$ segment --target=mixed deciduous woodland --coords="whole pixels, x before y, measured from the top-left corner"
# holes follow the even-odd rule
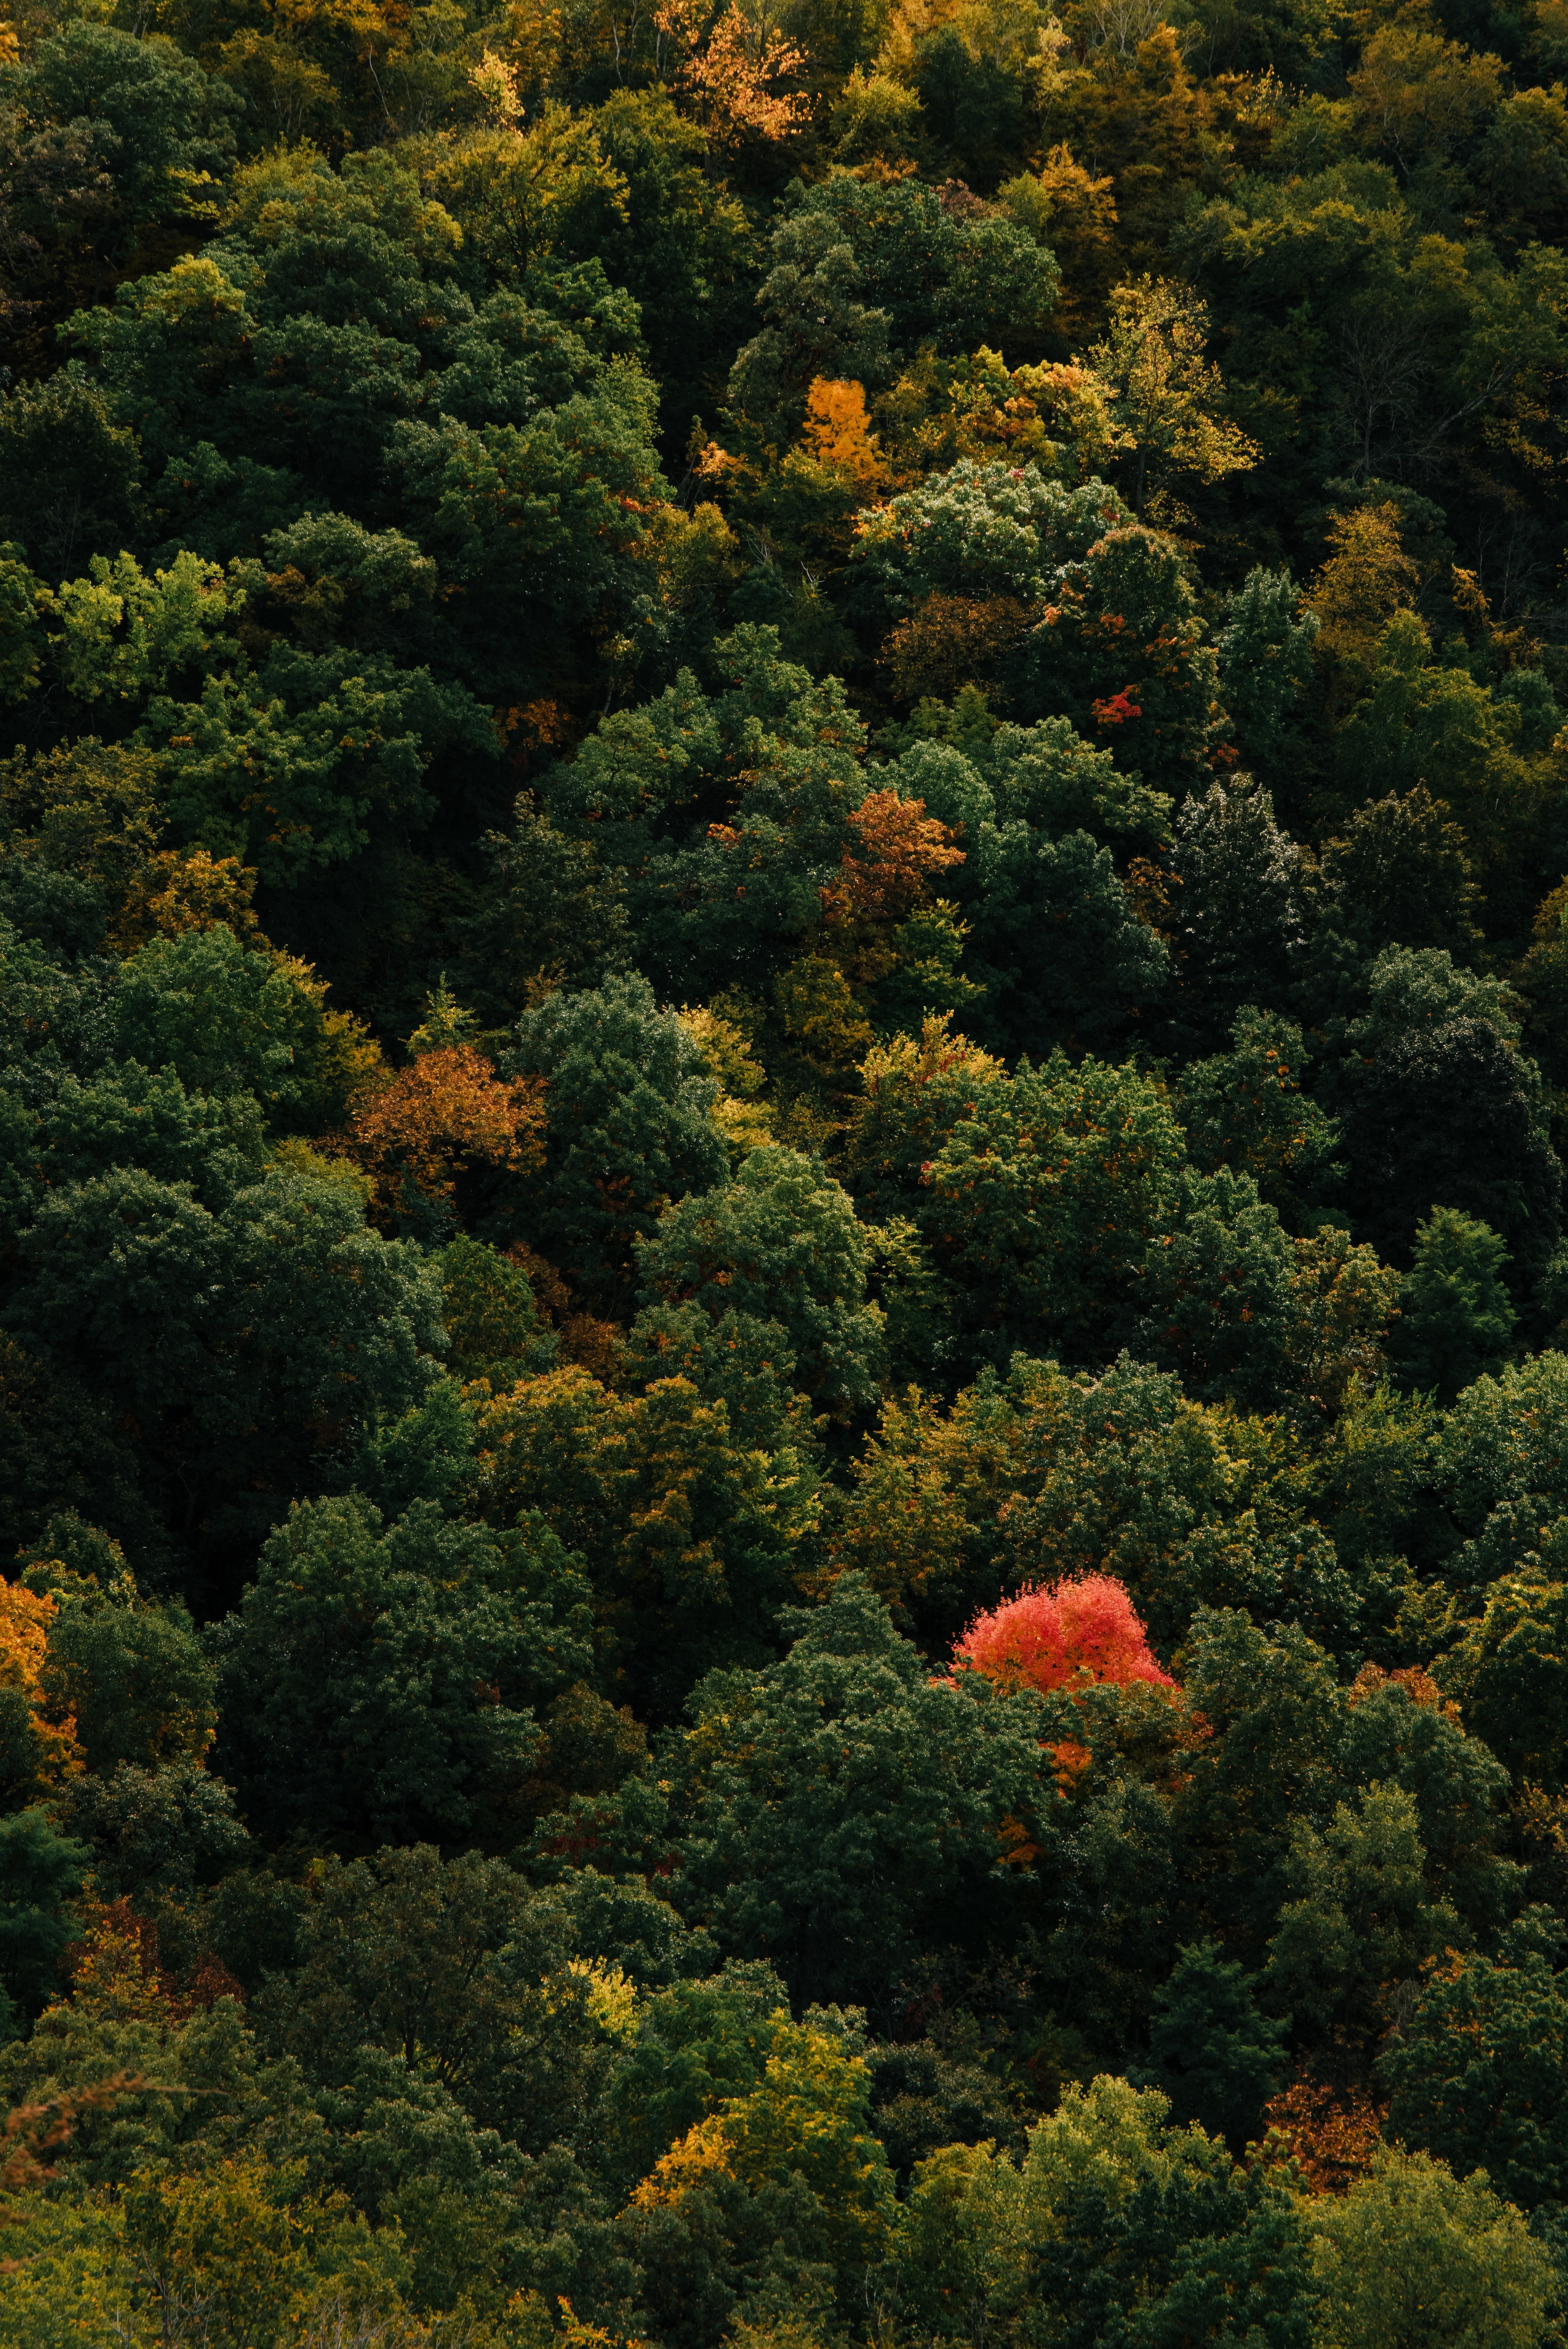
[[[1,2349],[1562,2349],[1568,2272],[1568,0],[14,0],[0,47],[0,2111]]]

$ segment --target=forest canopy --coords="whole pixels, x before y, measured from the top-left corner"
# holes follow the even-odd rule
[[[1568,194],[1566,0],[0,0],[0,2349],[1562,2349],[1568,2323]]]

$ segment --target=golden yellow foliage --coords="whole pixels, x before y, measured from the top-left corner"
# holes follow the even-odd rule
[[[806,53],[784,35],[769,0],[730,0],[715,14],[707,0],[665,0],[654,21],[676,59],[673,85],[686,93],[699,119],[717,145],[731,145],[744,133],[775,144],[803,126],[810,115],[810,99],[801,92],[782,92],[778,84],[799,75],[809,63]]]
[[[1418,582],[1417,566],[1403,552],[1398,508],[1388,502],[1375,506],[1361,506],[1334,515],[1328,534],[1331,552],[1314,582],[1308,603],[1321,623],[1317,641],[1323,651],[1342,659],[1369,665],[1385,627],[1397,613],[1410,607]]]
[[[813,379],[808,390],[802,437],[810,456],[820,465],[847,475],[864,494],[871,495],[887,480],[887,468],[870,422],[863,386],[857,380],[841,381],[819,377]]]
[[[715,2174],[737,2178],[753,2188],[799,2176],[821,2202],[841,2255],[872,2260],[886,2242],[893,2205],[892,2176],[882,2146],[864,2126],[870,2081],[868,2066],[829,2033],[792,2024],[780,2015],[761,2084],[748,2096],[730,2098],[671,2147],[634,2192],[634,2201],[644,2209],[676,2203]]]
[[[253,905],[258,869],[243,866],[235,856],[213,859],[204,848],[159,853],[137,877],[111,934],[111,941],[122,954],[131,954],[155,934],[172,936],[226,925],[238,937],[251,939],[259,930]]]
[[[58,1712],[50,1702],[43,1686],[48,1632],[57,1611],[57,1601],[49,1594],[36,1594],[16,1582],[0,1581],[0,1685],[20,1689],[27,1701],[36,1748],[37,1778],[47,1786],[82,1771],[85,1760],[75,1734],[75,1714]]]

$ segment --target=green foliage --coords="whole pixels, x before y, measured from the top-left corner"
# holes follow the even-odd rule
[[[647,1300],[689,1303],[726,1327],[731,1347],[756,1324],[770,1324],[768,1336],[789,1349],[796,1374],[812,1399],[841,1409],[871,1402],[882,1347],[878,1316],[863,1303],[869,1249],[846,1193],[821,1168],[799,1154],[767,1147],[749,1152],[729,1184],[690,1195],[665,1214],[652,1238],[639,1245],[638,1260]]]
[[[707,1115],[718,1091],[695,1042],[675,1014],[659,1009],[645,979],[612,978],[596,992],[552,997],[519,1021],[517,1049],[505,1064],[509,1072],[545,1078],[547,1133],[544,1165],[531,1184],[531,1223],[549,1257],[582,1282],[591,1299],[615,1302],[625,1296],[635,1241],[651,1237],[663,1200],[718,1183],[727,1167],[722,1139]]]
[[[1240,2154],[1257,2133],[1261,2106],[1278,2079],[1288,2026],[1259,2014],[1253,1987],[1240,1965],[1224,1958],[1219,1944],[1210,1941],[1182,1947],[1156,2004],[1150,2030],[1149,2083],[1167,2095],[1176,2122],[1197,2122]]]
[[[49,1636],[43,1682],[53,1703],[76,1720],[76,1732],[90,1772],[108,1780],[124,1764],[145,1771],[204,1758],[217,1718],[214,1675],[186,1609],[177,1601],[162,1608],[97,1597],[62,1596]]]
[[[1528,2236],[1517,2212],[1489,2189],[1483,2172],[1459,2181],[1426,2155],[1381,2150],[1371,2175],[1357,2181],[1344,2197],[1318,2197],[1311,2213],[1315,2280],[1322,2295],[1321,2338],[1336,2349],[1360,2342],[1379,2349],[1443,2338],[1510,2348],[1540,2340],[1554,2282],[1548,2252]]]
[[[15,2028],[45,2003],[54,1982],[57,1963],[75,1930],[69,1904],[80,1890],[87,1853],[83,1845],[58,1832],[46,1809],[36,1806],[0,1819],[0,1987],[6,2002],[0,2013],[0,2027]]]
[[[1455,1956],[1429,1973],[1410,2020],[1380,2061],[1380,2071],[1391,2093],[1390,2127],[1404,2140],[1446,2161],[1460,2176],[1480,2168],[1496,2191],[1527,2210],[1565,2199],[1559,2116],[1568,2079],[1564,2067],[1564,2005],[1557,1977],[1541,1952],[1524,1946],[1501,1962],[1478,1954]]]
[[[432,2081],[458,2097],[481,2128],[494,2127],[528,2147],[541,2147],[570,2130],[603,2063],[596,2055],[587,1973],[571,1971],[562,1911],[552,1899],[531,1892],[504,1862],[469,1852],[445,1862],[432,1846],[382,1848],[370,1860],[325,1860],[315,1873],[304,1913],[302,1963],[270,1986],[259,2013],[263,2035],[325,2086],[351,2074],[358,2049],[377,2047],[402,2059],[414,2079]]]
[[[1179,2338],[1223,2306],[1230,2336],[1295,2349],[1313,2340],[1307,2238],[1291,2199],[1259,2175],[1234,2169],[1223,2149],[1197,2129],[1171,2127],[1164,2096],[1103,2076],[1065,2091],[1057,2112],[1033,2130],[1020,2168],[989,2147],[945,2148],[916,2169],[900,2251],[900,2282],[913,2304],[941,2338],[965,2339],[984,2322],[1007,2341],[1031,2338],[1037,2305],[1068,2339]]]
[[[1450,1208],[1434,1207],[1431,1216],[1417,1229],[1411,1270],[1400,1288],[1400,1324],[1394,1341],[1395,1357],[1409,1383],[1449,1399],[1500,1361],[1509,1349],[1515,1316],[1500,1274],[1506,1255],[1502,1240],[1484,1224]]]
[[[893,1978],[934,1901],[984,1897],[1000,1869],[1002,1816],[1034,1796],[1039,1765],[1032,1700],[934,1684],[880,1604],[861,1584],[841,1579],[822,1609],[785,1619],[794,1640],[787,1659],[759,1674],[717,1674],[698,1684],[680,1758],[680,1905],[728,1948],[755,1950],[777,1964],[795,2000],[875,1990]]]
[[[293,1828],[382,1842],[423,1832],[504,1842],[539,1743],[531,1706],[583,1671],[589,1658],[582,1582],[554,1540],[532,1526],[508,1535],[445,1521],[432,1504],[418,1502],[383,1534],[379,1513],[358,1495],[297,1506],[263,1549],[257,1579],[221,1636],[222,1711],[245,1800],[273,1834]]]
[[[1568,45],[1556,0],[1375,22],[1301,0],[1046,11],[991,5],[501,12],[455,0],[215,13],[178,1],[0,27],[0,2096],[14,2105],[0,2349],[168,2336],[428,2349],[855,2349],[896,2336],[1016,2349],[1536,2341],[1561,2319],[1562,1944],[1568,1910],[1568,1491],[1559,1222],[1568,1004],[1561,387],[1568,363]],[[952,1666],[975,1619],[1088,1576],[1162,1671],[1032,1693]],[[456,1172],[410,1240],[374,1230],[366,1135],[395,1115],[400,1151]],[[1303,2170],[1232,2159],[1282,2115]],[[496,1081],[534,1102],[515,1150],[497,1141]]]

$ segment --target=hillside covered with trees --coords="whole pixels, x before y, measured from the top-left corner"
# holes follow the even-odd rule
[[[0,33],[0,2349],[1561,2349],[1568,2319],[1568,0],[20,0]]]

